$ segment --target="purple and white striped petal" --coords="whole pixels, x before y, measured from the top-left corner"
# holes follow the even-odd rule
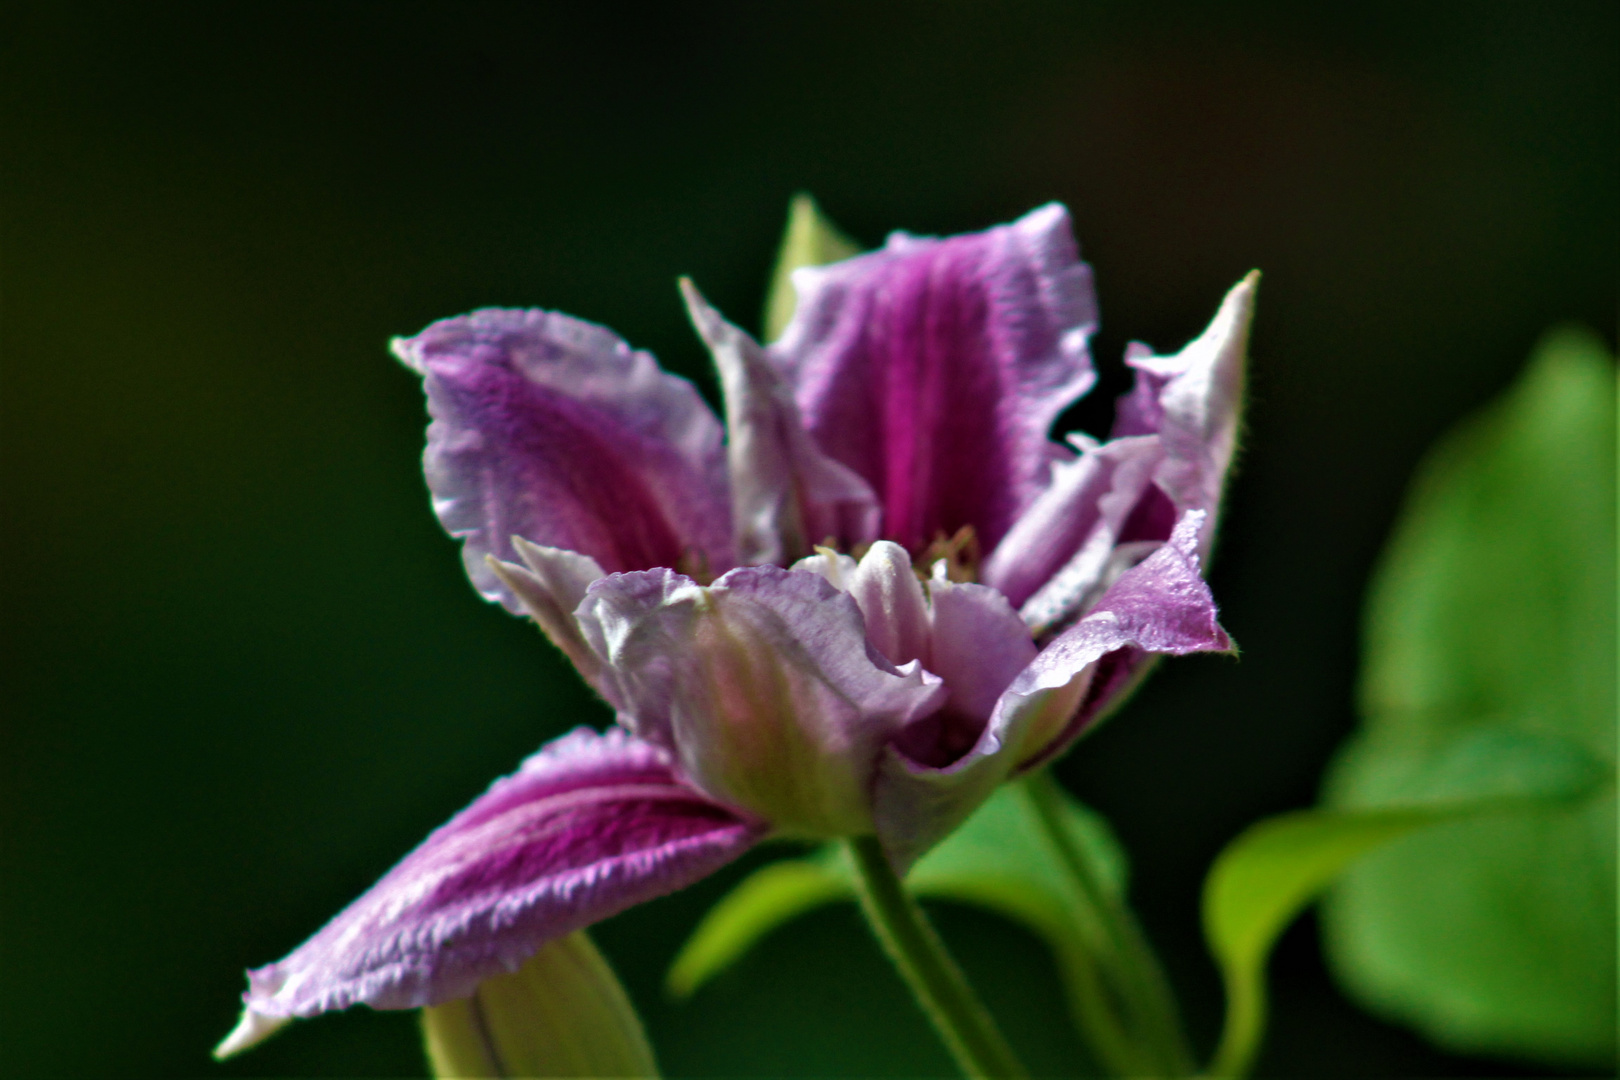
[[[744,852],[767,831],[760,821],[706,797],[681,780],[664,752],[618,729],[602,734],[581,727],[541,749],[448,822],[315,935],[280,962],[250,972],[241,1039],[221,1050],[241,1049],[280,1017],[304,1017],[361,1003],[384,1009],[422,1007],[465,996],[485,977],[516,970],[542,944],[705,876]]]
[[[721,378],[726,407],[728,467],[738,559],[745,564],[787,564],[809,555],[814,544],[829,542],[844,549],[877,538],[879,511],[871,487],[850,469],[822,453],[805,430],[789,384],[782,372],[766,360],[763,349],[745,332],[726,321],[685,278],[680,282],[692,321],[711,352]]]
[[[642,737],[670,749],[693,782],[716,798],[751,810],[783,833],[817,838],[857,835],[871,831],[871,783],[883,744],[914,719],[938,708],[946,695],[938,680],[913,663],[899,669],[869,645],[857,604],[819,574],[753,566],[732,571],[707,588],[667,569],[611,576],[593,584],[577,613],[582,632],[603,661],[604,680],[612,680],[622,723]]]
[[[1057,415],[1095,381],[1085,343],[1097,323],[1090,271],[1079,259],[1066,210],[1052,203],[1005,227],[941,239],[895,234],[881,251],[793,274],[800,299],[791,324],[766,353],[789,374],[806,424],[823,450],[858,473],[873,487],[883,512],[882,534],[916,554],[937,537],[971,524],[988,551],[1047,483],[1050,465],[1067,454],[1047,437]]]
[[[721,425],[689,382],[661,371],[654,360],[602,326],[543,310],[487,309],[432,324],[417,336],[393,341],[394,354],[423,376],[431,417],[424,463],[435,510],[448,533],[465,540],[462,555],[478,592],[520,614],[523,606],[485,562],[486,555],[513,562],[512,536],[590,556],[607,572],[680,565],[717,574],[733,564]]]
[[[1231,650],[1231,641],[1217,621],[1213,599],[1199,573],[1198,544],[1206,514],[1192,510],[1178,523],[1169,541],[1138,565],[1124,574],[1085,617],[1054,639],[1006,688],[977,744],[965,756],[941,768],[907,755],[903,742],[892,743],[880,767],[874,802],[878,833],[896,866],[907,866],[955,828],[1006,778],[1057,754],[1114,703],[1152,655]]]

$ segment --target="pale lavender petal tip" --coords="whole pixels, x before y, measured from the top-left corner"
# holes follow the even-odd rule
[[[1206,331],[1177,354],[1162,357],[1133,342],[1125,360],[1136,372],[1135,386],[1119,403],[1114,436],[1155,433],[1163,443],[1166,458],[1155,479],[1178,509],[1204,509],[1213,515],[1219,504],[1222,487],[1235,450],[1242,401],[1249,332],[1259,274],[1251,273],[1229,291]]]
[[[913,552],[970,524],[988,549],[1044,486],[1056,449],[1048,434],[1057,415],[1095,381],[1086,346],[1097,318],[1089,268],[1080,262],[1066,210],[1056,204],[1038,209],[1011,225],[942,239],[894,235],[884,249],[825,267],[800,269],[793,278],[801,297],[792,322],[767,354],[791,376],[804,419],[821,448],[863,477],[875,491],[883,513],[882,534]]]
[[[467,569],[480,593],[519,612],[522,606],[485,563],[486,554],[511,562],[513,534],[540,545],[576,551],[593,558],[608,572],[697,562],[718,573],[733,564],[721,426],[689,382],[661,371],[654,360],[602,326],[543,310],[488,309],[434,323],[414,338],[394,339],[395,355],[424,378],[431,418],[424,464],[435,510],[448,533],[463,539]]]
[[[766,832],[762,823],[700,794],[678,778],[664,752],[619,730],[601,734],[581,728],[549,744],[432,835],[362,896],[284,960],[249,973],[248,1011],[261,1017],[308,1016],[361,1003],[380,1008],[421,1007],[465,996],[485,977],[515,969],[545,942],[695,881],[740,855]]]

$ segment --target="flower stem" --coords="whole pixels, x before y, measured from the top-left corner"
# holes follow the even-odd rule
[[[965,1075],[971,1078],[1023,1078],[1029,1075],[947,951],[918,904],[905,889],[875,837],[861,837],[848,841],[863,911],[879,939]]]
[[[1074,882],[1080,897],[1103,934],[1097,964],[1122,1007],[1126,1024],[1144,1060],[1153,1062],[1156,1074],[1169,1077],[1187,1077],[1195,1072],[1191,1054],[1167,979],[1137,921],[1121,899],[1106,888],[1087,854],[1079,849],[1062,820],[1062,792],[1047,768],[1031,773],[1024,782],[1044,831]]]

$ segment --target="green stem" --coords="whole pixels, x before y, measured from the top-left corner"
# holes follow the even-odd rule
[[[1029,1075],[958,968],[915,900],[908,894],[875,837],[861,837],[848,841],[863,911],[879,939],[965,1075],[972,1078],[1025,1078]]]
[[[1247,1076],[1253,1065],[1265,1024],[1264,973],[1254,976],[1259,983],[1259,993],[1244,992],[1229,975],[1226,981],[1227,1012],[1218,1046],[1203,1077],[1234,1080]]]
[[[1125,904],[1102,883],[1086,853],[1079,850],[1063,822],[1062,792],[1048,770],[1040,769],[1028,776],[1025,782],[1039,821],[1103,935],[1098,964],[1126,1014],[1125,1019],[1144,1060],[1153,1063],[1154,1072],[1171,1077],[1191,1076],[1195,1069],[1167,978],[1137,922]]]

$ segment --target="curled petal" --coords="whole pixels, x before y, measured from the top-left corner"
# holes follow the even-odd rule
[[[843,548],[870,541],[877,536],[878,508],[871,487],[850,469],[822,453],[805,430],[787,378],[767,360],[759,344],[709,306],[691,283],[683,278],[682,289],[692,321],[709,348],[720,375],[725,398],[728,435],[727,452],[737,553],[741,562],[784,564],[808,555],[814,544],[830,540]]]
[[[929,583],[933,635],[928,668],[943,679],[951,694],[951,708],[984,720],[990,717],[1002,694],[1018,674],[1036,659],[1037,649],[1023,620],[1000,593],[989,587],[972,583],[955,583],[937,579]]]
[[[932,670],[930,613],[928,601],[906,550],[889,540],[875,542],[862,558],[845,586],[861,611],[869,641],[895,665],[920,660],[925,668]]]
[[[608,573],[664,565],[701,565],[717,573],[733,564],[721,425],[688,382],[661,371],[648,353],[633,350],[608,329],[564,315],[538,310],[488,309],[434,323],[414,338],[394,339],[393,348],[402,361],[423,376],[431,417],[424,465],[436,512],[449,534],[464,539],[463,555],[473,582],[483,595],[521,613],[522,605],[485,562],[486,555],[513,562],[512,536],[590,556]]]
[[[590,557],[571,551],[532,544],[520,537],[514,537],[511,543],[526,565],[520,566],[486,557],[494,574],[518,600],[551,641],[567,655],[584,678],[599,689],[599,663],[581,635],[572,613],[583,598],[588,586],[603,575],[601,567]]]
[[[719,800],[748,808],[782,831],[814,838],[853,835],[871,831],[871,784],[878,754],[889,738],[914,719],[939,707],[946,693],[937,680],[912,664],[900,670],[868,645],[862,615],[853,601],[819,574],[751,566],[732,571],[707,588],[667,569],[612,576],[593,584],[577,614],[583,633],[602,659],[620,704],[622,722],[645,738],[671,748],[692,781]]]
[[[1228,293],[1207,330],[1175,356],[1157,357],[1143,346],[1134,343],[1127,352],[1127,363],[1137,371],[1134,388],[1119,402],[1114,436],[1157,433],[1164,447],[1164,461],[1154,477],[1178,511],[1202,508],[1213,516],[1219,504],[1222,486],[1233,456],[1242,401],[1245,361],[1259,273],[1251,273]],[[1214,530],[1208,529],[1206,545]]]
[[[896,865],[906,866],[955,828],[1000,783],[1014,772],[1057,754],[1103,712],[1153,655],[1231,650],[1231,641],[1217,622],[1213,599],[1199,574],[1197,548],[1205,514],[1192,510],[1179,521],[1170,540],[1137,566],[1123,574],[1092,611],[1052,641],[1015,679],[1001,696],[977,746],[958,760],[940,769],[906,755],[902,744],[892,744],[881,766],[874,798],[878,832]]]
[[[1164,456],[1158,436],[1119,438],[1101,446],[1081,444],[1078,458],[1054,466],[1052,483],[1018,520],[982,565],[982,580],[1008,597],[1032,625],[1054,625],[1091,599],[1111,554],[1134,510],[1148,494],[1153,477]]]
[[[245,1006],[261,1020],[243,1026],[255,1030],[267,1027],[264,1018],[308,1016],[361,1003],[380,1008],[422,1007],[468,995],[483,978],[516,969],[543,944],[636,904],[683,887],[737,857],[764,834],[763,824],[712,800],[682,782],[662,751],[617,729],[601,735],[583,727],[549,744],[442,827],[307,942],[276,964],[250,972]]]
[[[784,335],[766,353],[789,373],[807,426],[823,450],[861,475],[875,490],[883,515],[882,534],[917,553],[937,536],[970,524],[988,549],[1043,487],[1058,449],[1047,437],[1055,417],[1095,381],[1085,344],[1097,321],[1089,268],[1079,262],[1066,210],[1053,203],[1003,227],[941,240],[895,234],[884,249],[831,265],[794,272],[800,302]]]
[[[996,590],[973,583],[954,583],[938,576],[928,583],[930,634],[926,663],[928,670],[942,679],[950,695],[944,707],[907,727],[893,744],[906,758],[933,767],[944,767],[964,756],[979,742],[1004,690],[1037,655],[1027,625]]]

